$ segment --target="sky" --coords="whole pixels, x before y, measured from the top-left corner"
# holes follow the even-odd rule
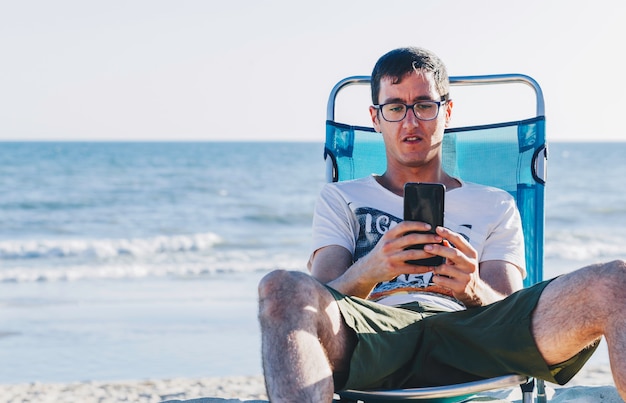
[[[0,140],[54,140],[99,141],[103,140],[296,141],[323,141],[328,94],[335,83],[346,76],[369,75],[376,60],[387,51],[404,46],[421,46],[436,52],[445,62],[451,75],[519,73],[531,76],[541,85],[545,97],[548,139],[556,141],[626,141],[626,131],[619,127],[626,109],[623,50],[626,42],[626,2],[622,0],[528,0],[521,2],[494,0],[405,1],[335,0],[302,1],[292,0],[238,0],[226,1],[196,0],[120,0],[90,1],[0,0]],[[511,98],[499,93],[480,93],[480,102],[456,102],[452,122],[463,123],[467,116],[485,112],[486,118],[511,111],[534,114],[531,88],[523,86]],[[363,106],[345,113],[367,119],[367,98]]]

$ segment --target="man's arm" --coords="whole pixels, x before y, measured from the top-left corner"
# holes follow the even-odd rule
[[[321,282],[326,284],[341,276],[352,263],[352,255],[346,248],[336,245],[331,245],[320,248],[314,252],[309,262],[308,267],[311,275]]]
[[[406,233],[425,230],[423,223],[404,221],[388,231],[381,239],[372,251],[352,265],[352,254],[342,246],[332,245],[318,249],[312,257],[310,267],[312,276],[345,294],[366,298],[378,282],[391,280],[401,274],[421,273],[433,270],[436,275],[433,280],[436,284],[450,289],[456,298],[469,307],[486,305],[499,300],[522,287],[522,278],[520,270],[513,264],[503,261],[488,261],[478,264],[476,251],[462,236],[443,227],[437,227],[437,236],[422,234]],[[445,256],[446,263],[435,268],[407,264],[406,260],[416,260],[433,255]],[[408,249],[406,247],[419,243],[426,244],[424,250]],[[449,241],[447,245],[436,245],[443,240]]]
[[[367,284],[363,284],[358,277],[347,273],[348,269],[352,266],[352,254],[342,246],[331,245],[319,249],[315,251],[311,261],[310,267],[311,275],[320,281],[347,295],[352,295],[365,298],[370,294],[372,288]]]
[[[320,249],[314,253],[310,268],[312,276],[345,294],[366,298],[372,290],[371,284],[362,283],[345,273],[352,264],[352,255],[348,250],[340,246],[332,245]],[[476,290],[475,294],[483,296],[479,299],[474,297],[474,302],[483,305],[502,299],[523,287],[522,278],[519,268],[509,262],[501,261],[487,261],[479,264],[479,270],[482,289]]]
[[[496,300],[502,299],[511,294],[523,288],[523,281],[521,272],[519,268],[511,263],[504,261],[495,260],[482,262],[479,269],[481,279],[487,283],[495,293],[492,298]]]

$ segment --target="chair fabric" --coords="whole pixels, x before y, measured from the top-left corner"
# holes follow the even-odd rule
[[[522,220],[526,247],[525,254],[528,273],[523,285],[528,286],[542,280],[543,276],[544,179],[545,175],[540,163],[545,147],[545,117],[536,117],[532,119],[488,125],[457,128],[447,130],[443,142],[443,165],[446,172],[465,181],[497,187],[507,191],[515,198]],[[328,181],[341,181],[364,177],[373,173],[380,174],[384,173],[386,165],[385,149],[382,135],[372,128],[348,125],[327,120],[326,127],[325,157],[328,162],[327,177]]]

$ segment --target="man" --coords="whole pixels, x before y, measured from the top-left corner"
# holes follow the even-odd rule
[[[374,128],[384,136],[388,167],[382,176],[326,185],[319,198],[314,219],[314,250],[309,263],[311,276],[297,272],[275,271],[264,277],[259,287],[264,369],[268,394],[272,402],[331,402],[334,389],[415,387],[468,381],[513,373],[525,374],[564,384],[583,366],[603,334],[607,340],[615,382],[622,397],[626,399],[626,316],[622,310],[626,303],[626,264],[622,261],[588,267],[520,291],[525,270],[519,217],[511,199],[504,192],[464,182],[443,172],[441,161],[441,142],[453,109],[445,66],[435,54],[417,47],[393,50],[379,59],[372,74],[372,106],[370,112]],[[436,235],[417,234],[429,228],[425,223],[402,221],[402,192],[405,182],[443,183],[447,188],[445,226],[436,228]],[[445,257],[445,263],[435,268],[412,265],[405,262],[434,255]],[[424,250],[406,248],[416,244],[424,244]]]

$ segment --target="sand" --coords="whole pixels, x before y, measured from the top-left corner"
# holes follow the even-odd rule
[[[149,380],[110,382],[85,382],[65,384],[32,383],[28,384],[0,385],[0,401],[10,403],[25,402],[102,403],[125,402],[164,402],[177,403],[183,401],[187,403],[266,403],[267,399],[262,376],[251,376],[190,379],[181,378],[162,380]],[[605,403],[624,402],[618,395],[613,383],[610,371],[607,366],[587,366],[565,387],[548,384],[547,389],[550,402],[593,403],[601,402]],[[492,392],[474,400],[484,402],[519,402],[521,398],[518,387],[507,391]]]
[[[203,397],[211,397],[220,398],[220,403],[225,401],[221,399],[233,399],[267,401],[262,376],[237,377],[209,378],[192,379],[180,378],[161,380],[151,380],[108,382],[84,382],[64,384],[42,383],[17,384],[13,385],[0,385],[0,402],[7,403],[29,402],[46,403],[103,403],[126,402],[154,403],[169,400],[185,400]]]

